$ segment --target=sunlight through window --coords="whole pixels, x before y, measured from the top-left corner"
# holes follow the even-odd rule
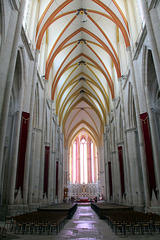
[[[92,182],[94,182],[94,160],[93,147],[93,142],[91,142],[91,161],[92,175]]]
[[[77,182],[76,181],[76,142],[74,142],[73,147],[73,183]]]
[[[70,164],[69,162],[70,170],[70,179],[72,184],[82,184],[95,183],[97,180],[97,163],[96,150],[96,146],[91,138],[86,134],[85,136],[80,134],[77,138],[75,138],[70,149],[71,152],[70,157]]]

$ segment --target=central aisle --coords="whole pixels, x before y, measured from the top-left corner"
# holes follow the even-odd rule
[[[71,220],[68,221],[62,230],[61,230],[56,239],[87,239],[98,240],[96,239],[114,240],[119,239],[112,231],[105,221],[101,220],[91,207],[90,205],[85,205],[87,206],[78,206],[78,207],[74,215]]]
[[[58,235],[29,235],[27,234],[23,235],[17,234],[19,235],[13,235],[13,233],[9,234],[7,234],[11,237],[5,239],[10,239],[29,240],[66,240],[64,239],[73,240],[103,240],[101,239],[108,240],[128,239],[131,240],[159,240],[159,234],[157,235],[142,235],[120,236],[116,236],[108,225],[104,220],[99,219],[98,215],[92,210],[90,205],[85,205],[87,206],[78,206],[78,207],[75,213],[71,219],[65,224],[64,228],[60,231]],[[3,223],[2,227],[4,225],[4,221]]]

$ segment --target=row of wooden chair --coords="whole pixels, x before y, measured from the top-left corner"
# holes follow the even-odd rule
[[[112,210],[114,209],[110,210],[103,210],[103,215],[106,220],[116,234],[120,233],[125,235],[126,234],[146,234],[144,233],[151,234],[160,233],[160,216],[155,214],[149,213],[146,214],[141,212],[137,212],[131,209],[118,209]]]
[[[6,222],[5,225],[7,229],[10,229],[10,231],[14,231],[16,235],[17,234],[29,234],[27,233],[34,234],[46,234],[58,233],[61,229],[65,223],[68,216],[69,211],[37,211],[39,212],[34,212],[28,213],[13,217],[10,217],[6,218]]]
[[[1,237],[4,238],[6,237],[6,228],[5,227],[1,227],[0,225],[0,239]]]

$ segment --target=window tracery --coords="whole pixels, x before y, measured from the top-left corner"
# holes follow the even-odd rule
[[[96,161],[98,161],[98,158],[95,157],[96,153],[95,149],[96,149],[95,143],[91,140],[89,136],[85,137],[83,135],[80,139],[80,137],[78,137],[72,142],[71,149],[70,165],[69,163],[70,169],[70,173],[71,179],[70,179],[72,184],[82,184],[95,183],[97,179],[96,176],[98,176],[97,172],[96,174],[97,169],[97,165]]]

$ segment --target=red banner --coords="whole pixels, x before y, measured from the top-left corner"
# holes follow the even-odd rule
[[[58,198],[58,161],[56,161],[56,195]]]
[[[47,195],[48,195],[48,184],[49,170],[49,160],[50,148],[49,146],[45,146],[45,158],[44,173],[44,180],[43,193]]]
[[[89,143],[88,146],[89,147],[88,152],[89,153],[88,160],[88,183],[91,183],[92,181],[92,177],[91,172],[92,174],[91,165],[91,140],[92,139],[88,138]]]
[[[124,172],[123,161],[123,150],[122,146],[119,146],[118,149],[119,160],[120,172],[121,187],[121,190],[122,198],[125,192],[124,176]]]
[[[16,188],[16,190],[19,190],[20,187],[23,195],[23,187],[24,175],[25,161],[26,147],[27,143],[28,129],[29,125],[30,113],[22,112],[21,123],[21,127],[19,141],[19,151],[18,156],[17,171]]]
[[[157,196],[156,187],[155,175],[154,168],[153,158],[152,149],[151,138],[150,134],[149,121],[148,113],[147,112],[140,115],[140,116],[143,132],[144,140],[146,155],[147,166],[148,174],[148,180],[150,196],[151,199],[152,194],[152,190],[154,190],[156,196]]]
[[[112,175],[111,162],[108,162],[108,166],[109,178],[109,186],[110,196],[110,200],[111,198],[113,193],[112,182]]]

